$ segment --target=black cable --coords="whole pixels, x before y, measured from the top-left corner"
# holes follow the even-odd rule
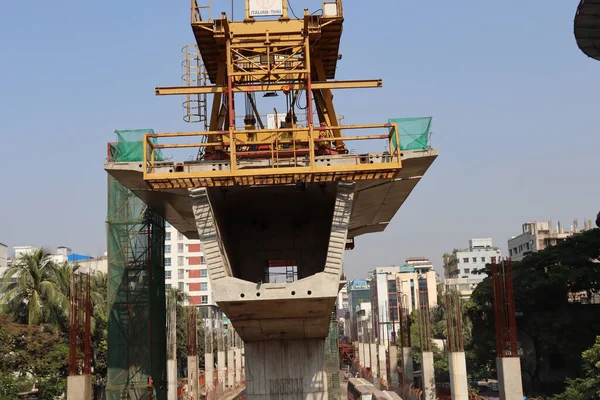
[[[293,9],[291,5],[289,0],[288,1],[288,7],[292,13],[293,15],[296,19],[301,19],[299,18],[298,18]]]

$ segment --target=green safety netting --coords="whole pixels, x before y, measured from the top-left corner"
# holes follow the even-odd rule
[[[400,150],[423,150],[431,148],[429,142],[432,117],[411,117],[409,118],[401,118],[389,119],[388,122],[392,124],[397,124],[399,129],[400,143]],[[393,137],[392,142],[395,148],[397,148],[396,138]]]
[[[140,129],[136,130],[115,130],[115,134],[117,135],[117,143],[111,143],[111,148],[112,152],[111,156],[112,160],[122,162],[135,162],[143,160],[143,139],[145,134],[151,134],[155,132],[151,129]],[[155,160],[160,161],[164,159],[161,150],[155,150]],[[157,143],[156,138],[151,138],[151,142],[155,144]]]

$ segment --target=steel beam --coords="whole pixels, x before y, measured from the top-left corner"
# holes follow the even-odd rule
[[[207,94],[215,94],[225,92],[227,87],[224,85],[213,85],[209,86],[186,86],[164,87],[158,87],[155,89],[156,95],[184,95]],[[374,80],[356,80],[340,81],[312,82],[312,90],[329,89],[348,89],[377,88],[382,87],[382,79]],[[242,85],[234,86],[233,92],[257,92],[280,91],[284,88],[291,90],[307,90],[306,83],[289,84],[280,83],[276,84],[248,85]]]

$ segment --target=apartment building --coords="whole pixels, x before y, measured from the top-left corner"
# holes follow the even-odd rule
[[[188,294],[190,304],[201,306],[216,306],[213,299],[207,267],[201,244],[199,240],[192,240],[188,239],[168,223],[166,227],[165,244],[165,283],[166,289],[172,288],[176,288]]]

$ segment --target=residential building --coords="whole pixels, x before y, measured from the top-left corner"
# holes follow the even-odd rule
[[[348,307],[350,311],[348,316],[349,322],[349,332],[345,334],[350,338],[351,341],[358,341],[358,327],[357,312],[358,306],[362,303],[370,303],[371,299],[370,283],[365,280],[352,280],[347,283],[348,299]]]
[[[359,341],[364,343],[369,342],[374,342],[373,334],[372,313],[372,306],[370,302],[360,302],[353,311],[356,319],[357,335],[356,341]]]
[[[108,274],[108,257],[106,251],[101,257],[95,258],[91,258],[72,261],[77,263],[80,266],[79,270],[85,273],[89,272],[93,274],[100,273]]]
[[[501,250],[494,246],[491,238],[474,238],[469,241],[469,247],[466,249],[454,249],[451,254],[444,254],[444,264],[445,286],[459,291],[461,297],[468,298],[479,283],[484,280],[487,276],[484,272],[486,265],[500,262],[502,258]]]
[[[419,307],[419,282],[424,285],[421,290],[427,290],[429,307],[437,307],[437,275],[431,262],[425,258],[408,258],[405,265],[400,266],[380,267],[374,270],[370,281],[373,322],[377,337],[381,344],[386,344],[396,336],[400,328],[399,314],[398,309],[400,301],[410,314]]]
[[[514,261],[521,261],[527,254],[540,251],[564,241],[568,237],[580,232],[578,226],[578,221],[575,220],[569,231],[565,231],[560,222],[558,223],[556,228],[554,229],[551,221],[545,222],[527,222],[522,225],[522,233],[509,239],[508,240],[509,257]],[[591,219],[584,222],[584,227],[583,231],[588,230],[593,228]]]
[[[200,241],[188,239],[168,223],[166,227],[165,246],[165,283],[166,289],[173,288],[177,288],[188,294],[190,304],[205,307],[216,307],[212,296],[208,270]]]

